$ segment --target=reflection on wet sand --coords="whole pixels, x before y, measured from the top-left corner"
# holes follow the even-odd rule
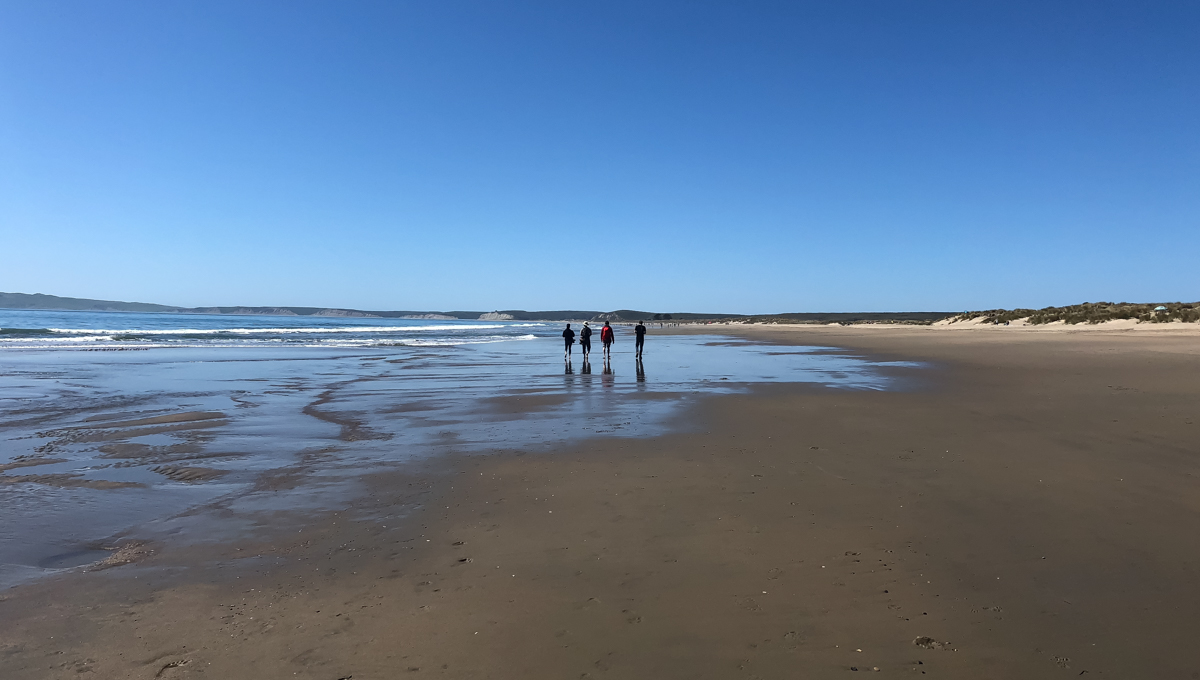
[[[639,355],[636,361],[636,379],[638,383],[643,383],[646,381],[646,377],[643,363],[642,359]]]
[[[269,490],[276,498],[289,489],[300,490],[286,502],[318,503],[315,487],[330,489],[371,469],[440,453],[549,446],[571,437],[640,435],[661,431],[664,420],[698,391],[729,391],[764,379],[809,381],[872,389],[884,389],[890,381],[871,363],[852,356],[798,352],[770,357],[765,348],[751,345],[703,346],[699,338],[664,339],[652,389],[640,361],[634,374],[617,375],[612,358],[604,357],[600,391],[591,381],[591,363],[584,357],[580,376],[569,361],[556,379],[548,341],[470,348],[355,350],[184,349],[98,355],[84,352],[8,352],[0,356],[0,393],[21,398],[0,398],[0,482],[0,586],[43,572],[36,565],[54,563],[52,557],[96,549],[94,541],[147,521],[165,518],[195,506]]]

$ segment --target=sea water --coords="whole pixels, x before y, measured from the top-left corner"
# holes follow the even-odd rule
[[[533,322],[491,322],[447,320],[297,316],[223,315],[156,313],[0,310],[0,349],[87,349],[210,348],[257,347],[277,345],[314,348],[465,345],[518,339],[529,340],[549,328],[549,324]]]

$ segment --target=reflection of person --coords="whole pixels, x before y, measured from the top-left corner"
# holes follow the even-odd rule
[[[579,335],[580,339],[581,351],[586,359],[590,353],[591,345],[591,340],[592,330],[586,321],[585,321]]]
[[[636,337],[635,341],[636,357],[640,359],[643,352],[644,340],[647,330],[644,321],[640,321],[634,328]]]
[[[565,344],[565,357],[569,357],[571,353],[573,344],[575,339],[575,332],[571,329],[571,325],[568,323],[562,334]]]
[[[611,351],[611,346],[614,341],[614,332],[608,321],[605,321],[600,334],[603,347],[603,351],[605,355],[610,355]]]
[[[641,383],[645,382],[646,378],[644,368],[644,366],[639,356],[636,361],[636,378],[637,382]]]

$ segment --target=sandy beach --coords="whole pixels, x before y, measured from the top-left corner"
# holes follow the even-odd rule
[[[925,371],[904,373],[903,390],[842,389],[781,381],[738,394],[701,395],[662,436],[584,438],[534,450],[440,456],[370,476],[350,507],[322,513],[264,510],[237,534],[192,545],[128,544],[107,563],[0,592],[0,675],[7,680],[46,678],[300,678],[320,680],[395,678],[833,678],[856,672],[894,677],[989,678],[1199,678],[1200,536],[1200,334],[1188,331],[1069,330],[730,326],[715,331],[781,345],[819,345],[890,361],[924,361]],[[645,362],[655,362],[653,333]]]

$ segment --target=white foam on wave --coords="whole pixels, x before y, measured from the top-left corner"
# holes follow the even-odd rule
[[[59,344],[86,341],[98,341],[111,340],[114,335],[72,335],[74,336],[56,337],[38,336],[34,338],[24,337],[8,337],[0,338],[0,344],[22,344],[32,342],[40,342],[54,344]]]
[[[48,330],[66,335],[206,335],[229,334],[352,333],[385,333],[415,331],[464,331],[528,327],[537,327],[545,325],[541,323],[521,323],[519,324],[455,324],[412,326],[356,326],[314,327],[230,328],[208,329],[183,328],[177,329],[87,329],[49,328]]]
[[[37,350],[42,349],[65,350],[195,348],[223,349],[260,347],[264,346],[306,348],[422,347],[448,347],[514,341],[536,340],[538,336],[528,334],[517,336],[482,336],[474,338],[409,339],[383,340],[376,338],[348,339],[308,342],[288,342],[281,338],[253,339],[242,341],[217,340],[200,342],[192,341],[113,341],[107,336],[98,336],[89,339],[79,338],[40,338],[36,340],[6,341],[11,349]]]

